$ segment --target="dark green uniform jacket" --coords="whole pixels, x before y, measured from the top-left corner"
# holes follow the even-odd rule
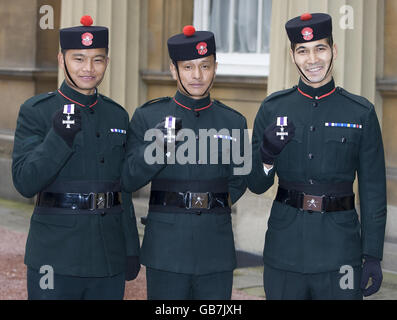
[[[123,108],[108,98],[101,95],[86,96],[75,91],[64,82],[59,91],[36,96],[26,101],[21,107],[16,128],[12,170],[15,188],[25,197],[33,197],[39,192],[80,193],[120,191],[120,175],[125,152],[126,134],[111,132],[111,129],[128,130],[129,116]],[[55,274],[89,277],[98,277],[111,276],[125,271],[126,256],[137,256],[139,252],[139,242],[134,211],[130,194],[122,192],[123,205],[99,212],[86,214],[65,214],[68,209],[50,208],[35,208],[32,218],[26,246],[25,264],[37,270],[44,265],[52,266]],[[62,138],[55,133],[52,127],[52,114],[67,104],[73,104],[81,110],[82,129],[76,136],[71,149]]]
[[[264,249],[264,261],[275,268],[306,273],[314,273],[338,270],[344,265],[361,265],[362,254],[382,259],[386,217],[386,190],[384,152],[380,128],[373,105],[364,98],[350,93],[341,88],[335,88],[334,80],[320,88],[314,89],[300,81],[299,86],[272,94],[262,104],[254,122],[253,143],[253,170],[248,179],[248,188],[258,194],[265,192],[273,185],[276,172],[280,181],[310,185],[316,190],[316,185],[349,182],[353,183],[357,173],[358,179],[361,218],[359,222],[356,210],[322,213],[301,211],[285,204],[274,201],[269,220]],[[287,116],[296,126],[295,136],[280,154],[268,176],[264,172],[259,150],[265,128],[281,116]]]
[[[213,152],[218,152],[219,164],[210,164],[210,153],[207,158],[199,157],[199,129],[228,129],[231,135],[233,129],[240,129],[240,134],[246,127],[246,119],[239,113],[217,101],[211,102],[210,97],[199,100],[193,100],[177,92],[174,98],[164,98],[144,105],[136,110],[131,121],[128,148],[128,167],[123,175],[124,183],[131,191],[137,190],[152,181],[171,180],[184,183],[186,187],[181,192],[189,191],[198,192],[187,188],[198,184],[202,181],[223,181],[226,192],[230,192],[231,200],[234,204],[245,192],[246,186],[244,177],[233,174],[234,163],[221,165],[222,149],[222,139],[218,139],[218,150]],[[191,274],[205,274],[233,270],[236,264],[236,260],[231,218],[230,214],[204,213],[200,215],[193,213],[157,212],[149,209],[148,217],[141,252],[141,262],[151,268],[173,272]],[[196,133],[197,162],[192,164],[156,164],[149,165],[145,162],[144,155],[146,147],[153,142],[144,142],[144,133],[163,120],[167,115],[182,119],[182,127],[192,129]],[[229,147],[234,143],[239,143],[232,141]]]

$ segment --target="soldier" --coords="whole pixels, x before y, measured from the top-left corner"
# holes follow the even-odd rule
[[[234,174],[234,169],[238,167],[235,162],[210,161],[210,155],[217,160],[223,157],[221,144],[226,143],[234,149],[246,129],[246,119],[241,114],[219,102],[210,98],[210,92],[215,76],[217,66],[215,54],[215,39],[212,32],[197,31],[191,26],[186,26],[183,33],[171,37],[168,41],[168,47],[171,60],[170,69],[178,90],[173,98],[167,97],[150,101],[136,110],[131,121],[126,165],[123,180],[128,174],[132,177],[123,182],[132,192],[151,182],[151,190],[149,207],[141,253],[141,262],[146,266],[147,284],[147,295],[149,300],[166,299],[218,299],[225,300],[231,298],[233,271],[236,265],[236,259],[231,220],[231,204],[236,202],[246,190],[245,178]],[[161,160],[153,164],[148,163],[148,151],[153,143],[159,143],[160,150],[165,149],[164,156],[160,155]],[[207,141],[206,155],[191,153],[191,147],[195,149]],[[158,138],[153,142],[145,137],[147,131],[157,127]],[[181,164],[177,155],[185,154],[187,150],[191,161]],[[237,129],[239,137],[231,137],[232,129]],[[186,137],[191,138],[183,144],[180,140]],[[214,143],[219,149],[207,148]],[[214,134],[207,135],[209,128]],[[175,138],[177,142],[177,147],[175,152]],[[190,142],[190,148],[185,148]]]
[[[275,174],[279,177],[278,191],[270,213],[264,248],[264,288],[268,299],[361,299],[378,291],[382,281],[381,259],[383,254],[386,214],[385,165],[381,133],[374,107],[368,100],[335,86],[332,71],[337,52],[332,36],[332,21],[328,14],[303,14],[287,22],[286,28],[291,44],[291,58],[296,65],[300,75],[299,85],[287,90],[276,92],[264,100],[255,119],[253,138],[253,169],[248,179],[248,188],[259,195],[273,186]],[[357,172],[358,178],[360,202],[360,222],[355,207],[353,184]],[[372,277],[372,285],[367,288],[369,277]]]
[[[124,158],[129,120],[128,113],[118,104],[99,93],[97,88],[104,76],[108,63],[108,27],[92,26],[92,17],[84,16],[81,20],[82,26],[60,29],[60,42],[62,51],[58,56],[59,65],[65,75],[65,80],[57,91],[39,95],[27,100],[21,107],[17,121],[12,168],[14,185],[22,195],[29,198],[38,195],[32,218],[26,246],[25,263],[27,267],[28,299],[122,299],[124,295],[125,281],[134,279],[139,271],[139,242],[134,211],[130,193],[121,192],[120,175]]]

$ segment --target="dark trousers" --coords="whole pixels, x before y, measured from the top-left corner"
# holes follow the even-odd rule
[[[146,268],[147,286],[147,296],[148,300],[229,300],[231,299],[233,279],[233,272],[224,272],[202,275],[195,275],[176,273]]]
[[[28,268],[27,271],[27,281],[28,299],[31,300],[122,300],[124,296],[125,282],[125,274],[122,273],[112,277],[108,277],[92,278],[69,276],[53,274],[53,280],[43,280],[43,276],[45,277],[49,275],[39,273],[39,271]]]
[[[344,286],[344,278],[345,274],[338,271],[312,274],[305,274],[286,271],[272,268],[265,264],[263,278],[265,291],[267,300],[362,300],[363,298],[360,287],[361,273],[361,267],[353,267],[353,278],[349,287]]]

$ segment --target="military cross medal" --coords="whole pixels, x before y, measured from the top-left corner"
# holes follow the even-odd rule
[[[167,143],[172,143],[172,142],[175,137],[174,132],[176,125],[176,118],[175,118],[171,116],[167,116],[165,122],[165,127],[167,130]]]
[[[172,142],[175,137],[174,132],[175,132],[176,122],[176,118],[175,118],[171,116],[167,116],[165,120],[165,125],[164,125],[167,130],[167,136],[166,136],[168,144]],[[171,152],[167,152],[166,155],[168,159],[171,155]]]
[[[71,115],[73,115],[74,114],[75,106],[76,105],[73,104],[69,105],[65,105],[64,108],[63,114],[66,114],[67,116],[67,120],[63,120],[62,123],[62,124],[66,125],[67,130],[68,129],[72,128],[70,126],[75,124],[75,121],[73,120],[71,120]]]
[[[287,126],[287,121],[288,121],[287,117],[278,117],[277,120],[277,126],[279,126],[281,131],[276,133],[276,136],[280,136],[281,137],[280,140],[285,140],[285,136],[288,136],[288,132],[285,132],[284,130],[284,126]]]

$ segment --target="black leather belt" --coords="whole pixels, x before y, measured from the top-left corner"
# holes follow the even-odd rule
[[[289,190],[279,187],[275,200],[282,203],[289,205],[295,208],[301,209],[307,211],[320,212],[324,213],[327,212],[342,211],[353,210],[355,207],[354,198],[354,194],[345,196],[317,195],[312,195],[296,190]]]
[[[194,192],[178,192],[158,191],[152,190],[151,192],[149,205],[151,205],[167,207],[168,206],[176,207],[186,209],[198,209],[209,210],[215,208],[229,208],[228,193],[220,193],[206,192],[202,193]]]
[[[38,194],[36,204],[37,207],[44,207],[59,208],[77,210],[88,210],[93,211],[99,209],[108,209],[112,207],[117,206],[121,204],[121,196],[119,192],[90,193],[89,194],[77,193],[62,193],[42,192]]]

